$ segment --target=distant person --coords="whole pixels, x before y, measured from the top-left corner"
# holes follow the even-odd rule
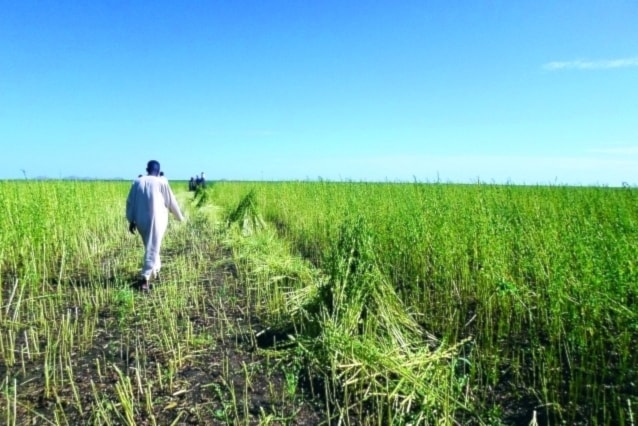
[[[168,180],[165,176],[164,172],[162,171],[160,171],[159,176],[166,181],[168,181]]]
[[[192,175],[189,181],[189,191],[195,191],[196,186],[195,179]]]
[[[200,185],[203,189],[205,187],[206,179],[205,181],[205,176],[204,172],[201,172],[200,181]]]
[[[137,229],[142,237],[145,249],[144,259],[140,277],[140,290],[148,291],[151,277],[157,278],[161,269],[160,250],[163,238],[168,225],[168,214],[169,210],[179,221],[185,221],[184,217],[168,182],[159,176],[160,172],[160,165],[158,161],[152,160],[147,163],[147,176],[143,176],[135,180],[129,191],[126,204],[126,217],[129,223],[129,231],[134,234]]]

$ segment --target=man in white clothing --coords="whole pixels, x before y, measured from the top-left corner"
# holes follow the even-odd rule
[[[160,163],[152,159],[147,165],[147,176],[142,176],[134,181],[128,194],[126,206],[126,216],[129,223],[129,231],[134,234],[137,229],[142,237],[145,248],[144,260],[140,278],[142,291],[148,291],[151,276],[157,277],[161,268],[160,249],[163,238],[168,225],[168,212],[170,211],[179,221],[183,221],[184,217],[167,180],[159,176],[160,172]]]

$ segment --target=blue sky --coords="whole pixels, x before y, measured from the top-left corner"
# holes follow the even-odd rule
[[[159,159],[169,179],[186,179],[204,170],[209,179],[287,180],[320,178],[331,180],[476,182],[605,185],[638,184],[638,2],[632,0],[582,1],[351,1],[347,0],[295,1],[27,1],[2,1],[0,24],[0,179],[46,176],[59,177],[131,178],[142,172],[148,159]]]

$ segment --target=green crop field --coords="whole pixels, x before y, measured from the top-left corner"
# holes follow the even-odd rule
[[[69,425],[276,424],[462,425],[536,424],[635,425],[638,412],[638,190],[633,188],[330,182],[216,182],[196,193],[186,192],[186,182],[171,183],[189,220],[184,223],[171,222],[162,251],[164,267],[161,280],[147,296],[132,287],[143,253],[140,237],[129,234],[123,213],[130,182],[0,181],[0,278],[0,423]]]

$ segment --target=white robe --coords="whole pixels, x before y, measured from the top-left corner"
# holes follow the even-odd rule
[[[185,220],[167,180],[158,176],[147,175],[139,178],[134,181],[127,198],[126,209],[126,217],[129,222],[134,222],[142,238],[145,248],[144,260],[141,275],[148,280],[153,275],[157,275],[161,268],[160,250],[163,238],[168,225],[168,214],[169,210],[179,221]]]

